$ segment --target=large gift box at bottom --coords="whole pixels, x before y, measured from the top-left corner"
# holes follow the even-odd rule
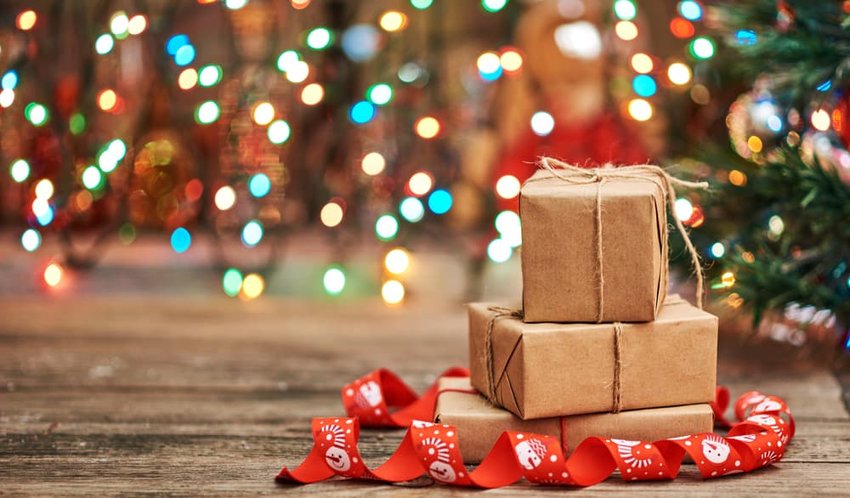
[[[504,315],[506,309],[479,303],[469,304],[469,334],[471,379],[473,387],[483,393],[490,393],[498,405],[525,419],[712,402],[715,394],[717,339],[717,317],[696,308],[673,294],[667,298],[656,321],[643,323],[526,323],[511,315]]]
[[[650,441],[699,433],[711,432],[713,427],[713,412],[708,404],[699,404],[625,411],[616,414],[606,413],[527,420],[522,420],[507,411],[494,407],[472,389],[467,378],[442,378],[439,385],[440,392],[435,411],[435,420],[440,423],[456,426],[458,432],[460,448],[466,464],[480,463],[504,431],[515,431],[558,436],[571,451],[584,439],[591,436],[631,440]]]

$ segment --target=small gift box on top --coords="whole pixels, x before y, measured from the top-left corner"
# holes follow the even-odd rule
[[[610,167],[587,170],[560,164],[568,169],[549,167],[550,159],[544,158],[545,169],[538,170],[522,187],[520,197],[523,245],[521,250],[524,318],[525,322],[647,322],[656,318],[663,303],[667,285],[668,260],[666,203],[667,199],[666,177],[658,167],[643,166],[614,168]]]

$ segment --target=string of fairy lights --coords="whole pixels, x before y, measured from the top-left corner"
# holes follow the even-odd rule
[[[704,6],[696,0],[681,0],[669,25],[670,34],[684,42],[685,50],[680,56],[665,59],[637,50],[628,55],[631,78],[629,94],[622,97],[622,115],[637,122],[646,122],[654,118],[662,91],[688,91],[693,102],[705,105],[711,100],[708,88],[694,79],[694,65],[714,57],[717,43],[710,36],[697,34],[697,25],[704,17]],[[318,106],[326,97],[326,89],[310,56],[337,46],[354,63],[370,59],[381,47],[380,34],[397,35],[417,21],[417,12],[431,8],[436,0],[408,0],[412,11],[393,9],[381,12],[373,23],[358,23],[340,32],[322,25],[306,29],[300,47],[287,47],[274,59],[274,70],[293,87],[299,103],[306,107]],[[413,226],[429,216],[441,217],[452,211],[455,201],[453,190],[428,169],[419,169],[400,184],[403,191],[392,208],[376,214],[372,227],[375,238],[383,244],[380,295],[389,306],[405,302],[406,288],[405,276],[414,261],[409,250],[395,242],[403,226]],[[48,177],[36,178],[26,157],[12,159],[7,170],[12,180],[21,186],[27,200],[26,224],[19,241],[24,250],[34,253],[42,244],[43,232],[50,227],[58,210],[54,197],[56,187]],[[77,178],[80,187],[69,202],[78,210],[85,210],[110,190],[110,177],[125,165],[128,153],[127,137],[114,137],[102,144],[92,161],[80,167]],[[226,75],[221,63],[196,64],[200,49],[187,34],[173,33],[161,48],[176,68],[174,83],[183,92],[221,87]],[[396,80],[375,81],[346,110],[350,126],[367,127],[380,117],[383,108],[393,105],[399,85],[423,85],[425,69],[415,61],[402,62],[395,72]],[[281,174],[256,170],[244,178],[210,189],[211,206],[221,214],[234,210],[247,194],[252,201],[268,200],[281,183]],[[286,147],[294,132],[283,105],[265,96],[249,103],[250,124],[263,132],[270,147]],[[484,85],[522,74],[525,56],[519,48],[506,45],[482,52],[469,62]],[[150,26],[147,16],[120,11],[111,14],[107,30],[95,37],[93,50],[105,58],[127,39],[143,34]],[[600,57],[603,39],[590,23],[565,20],[555,31],[557,46],[567,55]],[[487,246],[486,254],[493,263],[507,262],[521,244],[521,223],[517,212],[511,209],[498,212],[493,220],[496,235]],[[16,104],[20,75],[14,68],[0,77],[0,108],[22,113],[29,125],[39,128],[55,118],[44,104],[36,101]],[[222,272],[221,287],[226,296],[253,299],[263,294],[266,282],[262,274],[229,267]],[[612,4],[614,35],[623,42],[631,42],[643,35],[638,20],[638,4],[632,0],[615,0]],[[413,122],[412,130],[400,130],[428,143],[453,131],[437,109],[421,113]],[[348,200],[332,195],[319,210],[319,222],[330,231],[344,225],[349,215]],[[228,111],[219,98],[204,98],[194,106],[194,122],[201,128],[228,118]],[[365,178],[381,178],[393,159],[386,151],[367,146],[358,164]],[[346,293],[348,271],[344,263],[335,260],[325,267],[320,278],[326,294],[336,296]],[[268,223],[260,216],[248,216],[239,229],[241,243],[248,249],[264,243]],[[98,88],[95,101],[100,112],[119,115],[129,104],[115,87]],[[700,207],[684,196],[675,202],[675,214],[693,229],[705,222]],[[518,197],[522,181],[511,174],[493,179],[493,194],[508,201]],[[536,136],[545,137],[554,131],[556,118],[544,108],[533,113],[528,124]],[[170,245],[177,254],[187,252],[192,247],[192,230],[183,223],[170,229]],[[50,261],[42,271],[43,282],[50,288],[61,286],[65,270],[61,261]],[[184,201],[197,204],[208,187],[195,178],[186,182],[181,195]],[[16,28],[26,33],[39,27],[39,13],[29,8],[16,16]],[[68,119],[68,129],[75,137],[86,132],[89,117],[75,111]],[[245,8],[249,0],[197,0],[197,4],[221,4],[231,12]],[[480,0],[481,7],[487,14],[499,14],[510,0]],[[817,129],[828,129],[831,117],[824,111],[815,111],[811,121]],[[118,236],[126,245],[135,239],[135,226],[124,222]],[[719,241],[710,248],[710,257],[722,258],[727,248]],[[312,0],[290,0],[294,10],[309,9]],[[733,170],[728,180],[734,184],[747,181],[741,172]],[[758,136],[747,140],[750,152],[759,152]],[[750,32],[737,34],[742,43],[749,42]],[[724,277],[724,283],[734,282],[734,276]]]

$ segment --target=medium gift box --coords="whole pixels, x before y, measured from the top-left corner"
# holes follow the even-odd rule
[[[644,323],[525,323],[510,309],[483,303],[468,304],[471,384],[494,403],[525,419],[712,402],[715,392],[718,319],[714,316],[696,308],[677,296],[668,296],[656,321]]]
[[[664,183],[658,175],[640,168],[625,167],[590,170],[599,173],[580,174],[575,170],[538,170],[523,186],[519,195],[523,245],[521,251],[524,321],[529,322],[644,322],[656,319],[666,293],[667,279],[667,227]]]
[[[473,389],[468,378],[442,378],[439,383],[439,392],[435,412],[435,422],[457,426],[460,448],[466,464],[477,464],[484,458],[504,431],[517,431],[558,436],[567,451],[575,448],[584,439],[591,436],[629,440],[650,441],[712,431],[714,414],[708,404],[700,404],[626,411],[615,414],[609,413],[578,415],[530,420],[523,420],[504,410],[495,407]]]

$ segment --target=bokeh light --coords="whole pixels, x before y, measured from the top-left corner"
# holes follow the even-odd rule
[[[689,50],[695,58],[704,60],[713,57],[715,53],[715,46],[713,41],[710,37],[702,36],[694,39],[689,45]]]
[[[170,240],[173,250],[178,254],[186,252],[191,247],[192,240],[190,232],[185,227],[178,227],[172,232]]]
[[[52,197],[55,192],[55,188],[53,184],[50,179],[43,178],[37,182],[34,190],[35,194],[38,199],[48,199]]]
[[[41,244],[41,237],[40,233],[36,230],[32,228],[28,228],[22,233],[20,241],[22,246],[25,251],[29,252],[33,252],[39,248]]]
[[[383,172],[386,166],[386,161],[383,155],[377,152],[368,152],[363,158],[361,162],[361,168],[364,173],[371,176],[377,175]]]
[[[25,117],[33,126],[39,127],[45,124],[49,119],[49,114],[45,106],[36,102],[31,102],[26,106],[24,111]]]
[[[674,37],[681,39],[687,39],[695,35],[695,26],[689,21],[680,17],[676,17],[670,21],[669,28]]]
[[[110,30],[114,36],[115,36],[119,39],[123,39],[128,35],[129,27],[129,19],[126,13],[122,11],[118,11],[111,17],[110,24]]]
[[[106,33],[99,35],[95,42],[95,50],[99,55],[103,55],[107,54],[113,50],[114,44],[114,38],[109,33]]]
[[[633,40],[638,37],[639,32],[637,26],[633,22],[629,21],[618,21],[615,26],[615,32],[617,36],[621,39],[625,41],[629,41]]]
[[[332,43],[333,39],[333,35],[331,31],[324,27],[318,27],[309,31],[306,37],[306,43],[309,48],[316,50],[322,50],[328,48]]]
[[[510,175],[504,175],[498,179],[495,186],[496,192],[502,199],[512,199],[518,196],[520,192],[521,186],[520,182],[517,177]]]
[[[183,90],[188,90],[195,87],[198,82],[199,78],[198,73],[194,68],[187,68],[180,72],[178,76],[178,87]]]
[[[201,67],[198,73],[198,82],[201,87],[210,87],[214,86],[220,82],[223,76],[223,72],[220,66],[212,64],[214,65],[208,65]]]
[[[310,83],[303,88],[301,92],[301,101],[306,105],[311,106],[319,104],[324,99],[324,89],[320,83]]]
[[[393,97],[393,89],[388,83],[378,83],[371,86],[367,91],[367,97],[370,102],[378,106],[382,106],[390,103]]]
[[[408,270],[410,263],[409,253],[404,248],[394,248],[387,253],[384,259],[384,266],[389,273],[399,275]]]
[[[689,66],[680,62],[673,62],[668,68],[667,72],[668,78],[673,84],[680,85],[686,84],[691,81],[692,74]]]
[[[383,13],[380,17],[379,22],[379,26],[387,32],[395,32],[403,30],[407,24],[407,17],[403,12],[391,10]]]
[[[630,21],[634,19],[637,15],[637,8],[634,3],[630,0],[616,0],[613,7],[615,15],[621,20]]]
[[[399,227],[398,221],[392,214],[384,214],[377,219],[375,225],[375,231],[378,238],[383,241],[389,241],[396,237]]]
[[[130,18],[129,21],[127,30],[130,35],[137,35],[143,33],[147,26],[147,19],[144,15],[138,14]]]
[[[682,17],[691,21],[699,21],[702,17],[702,7],[697,1],[693,0],[684,0],[680,2],[679,1],[678,10]]]
[[[64,274],[64,269],[59,263],[53,262],[48,265],[45,269],[43,273],[43,279],[46,284],[50,287],[54,287],[58,286],[61,282],[63,278]]]
[[[270,102],[263,101],[258,103],[255,105],[252,113],[252,117],[255,123],[261,126],[269,125],[274,119],[276,110]]]
[[[241,289],[243,281],[243,275],[237,268],[229,268],[224,273],[222,279],[222,287],[225,294],[230,297],[236,297],[239,293]]]
[[[245,276],[242,283],[240,295],[246,299],[251,300],[256,298],[263,294],[265,287],[265,280],[260,274],[252,273]]]
[[[210,100],[204,102],[197,107],[195,115],[196,122],[200,124],[210,124],[215,122],[220,117],[220,106],[214,101]]]
[[[555,121],[552,115],[544,111],[538,111],[532,115],[530,123],[533,132],[539,136],[548,136],[553,130],[555,125]]]
[[[382,285],[381,294],[384,302],[391,305],[399,304],[404,300],[405,294],[405,289],[403,284],[396,280],[388,280]]]
[[[636,53],[630,58],[631,65],[634,71],[638,73],[645,74],[649,73],[653,70],[654,66],[652,58],[648,55],[644,53]]]
[[[814,128],[820,131],[825,131],[829,129],[831,125],[831,120],[830,115],[827,111],[822,109],[819,109],[811,114],[811,122]]]
[[[255,246],[262,241],[264,233],[263,225],[257,220],[252,220],[245,224],[242,230],[241,237],[243,244],[249,247]]]
[[[511,245],[501,238],[497,238],[490,242],[487,247],[487,255],[490,260],[496,263],[503,263],[509,260],[514,252]]]
[[[436,189],[428,196],[428,207],[434,214],[441,215],[445,214],[450,211],[453,204],[453,198],[450,192],[444,189]]]
[[[656,94],[657,89],[657,85],[653,77],[645,74],[635,76],[632,82],[633,91],[639,96],[644,97],[650,97]]]
[[[324,205],[320,212],[320,219],[323,225],[330,228],[338,226],[342,221],[344,217],[344,209],[338,202],[332,201]]]
[[[322,281],[323,281],[323,286],[326,292],[330,295],[336,296],[342,293],[346,284],[346,276],[342,268],[335,266],[331,266],[325,270]]]
[[[107,112],[114,110],[116,107],[118,99],[117,95],[115,91],[111,89],[107,89],[99,93],[97,100],[100,109]]]
[[[225,211],[231,209],[234,205],[236,201],[236,192],[231,186],[223,186],[216,191],[214,198],[215,205],[220,210]]]
[[[277,68],[282,72],[287,72],[293,65],[301,60],[300,56],[297,51],[291,50],[287,50],[282,52],[279,56],[277,60]]]
[[[518,72],[522,69],[523,61],[523,56],[515,49],[509,48],[502,51],[499,57],[499,61],[502,68],[507,74],[514,74]]]
[[[174,61],[176,65],[181,66],[185,66],[193,62],[196,54],[195,49],[192,45],[187,43],[179,48],[174,55]]]
[[[503,9],[507,4],[509,0],[481,0],[481,4],[484,9],[488,12],[493,13],[497,12]]]
[[[286,77],[289,82],[294,83],[300,83],[304,81],[308,78],[310,71],[309,65],[305,62],[300,60],[296,60],[290,64],[288,69],[286,72]]]
[[[22,159],[17,159],[11,164],[9,169],[11,178],[17,183],[21,183],[27,180],[31,172],[31,168],[29,164],[26,160]]]
[[[402,200],[399,206],[399,214],[407,221],[413,223],[419,222],[423,219],[425,212],[425,208],[420,199],[413,197],[407,197]]]
[[[425,116],[416,121],[414,128],[417,135],[422,138],[427,139],[434,139],[440,132],[441,127],[439,121],[435,118],[431,116]]]
[[[502,240],[506,242],[511,248],[519,247],[522,243],[521,224],[521,220],[519,216],[516,212],[510,210],[506,210],[499,213],[494,220],[494,225]]]
[[[271,143],[278,145],[285,143],[290,137],[291,133],[291,129],[288,123],[283,120],[275,120],[268,126],[267,135]]]
[[[432,6],[434,0],[410,0],[410,3],[415,9],[422,10],[426,9]]]
[[[104,179],[102,172],[97,166],[91,165],[82,170],[81,181],[84,187],[90,190],[96,190],[101,186]]]
[[[710,248],[710,254],[715,258],[721,258],[725,255],[726,251],[725,245],[720,242],[715,242]]]
[[[646,121],[652,118],[653,114],[653,109],[651,104],[647,101],[643,99],[633,99],[628,104],[628,113],[635,121]]]
[[[680,220],[684,222],[688,220],[693,216],[694,212],[694,208],[692,204],[688,199],[684,198],[678,198],[674,204],[674,213],[676,217]]]
[[[250,194],[256,198],[260,198],[264,197],[270,193],[272,184],[271,181],[267,175],[263,173],[254,174],[249,180],[248,185]]]
[[[35,25],[37,21],[37,15],[35,11],[31,10],[25,10],[18,15],[16,19],[16,25],[20,30],[24,31],[28,31],[32,29]]]
[[[376,112],[375,106],[369,102],[364,100],[356,103],[350,108],[349,117],[352,122],[359,125],[370,122],[375,116]]]
[[[421,196],[427,194],[433,187],[434,182],[432,177],[428,172],[421,171],[412,175],[408,181],[408,188],[414,195]]]

